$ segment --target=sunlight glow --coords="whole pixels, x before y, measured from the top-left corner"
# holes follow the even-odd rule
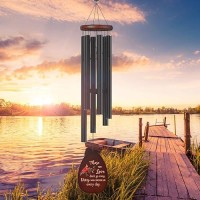
[[[36,97],[32,99],[30,103],[30,105],[34,105],[33,106],[37,105],[41,106],[44,105],[48,105],[53,103],[53,99],[50,97]]]
[[[38,120],[38,125],[37,123],[38,127],[38,135],[41,136],[43,131],[43,121],[42,117],[39,117]]]

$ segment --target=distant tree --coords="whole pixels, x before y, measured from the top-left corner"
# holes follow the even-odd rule
[[[122,107],[114,107],[113,110],[113,114],[123,114],[123,110]]]
[[[136,114],[137,112],[138,114],[143,112],[143,111],[142,107],[136,107],[135,110]]]
[[[195,106],[195,109],[196,113],[200,113],[200,106],[199,104],[196,108]]]
[[[6,107],[6,101],[4,99],[0,99],[0,105],[1,109],[2,107]]]

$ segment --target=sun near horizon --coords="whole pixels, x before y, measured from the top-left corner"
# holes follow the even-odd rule
[[[30,105],[33,106],[38,106],[49,105],[54,104],[53,99],[50,97],[36,97],[30,100]]]

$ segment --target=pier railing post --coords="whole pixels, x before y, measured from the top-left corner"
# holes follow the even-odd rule
[[[149,122],[147,122],[145,129],[145,134],[144,132],[145,140],[146,141],[148,141],[149,127]]]
[[[176,116],[174,114],[174,132],[176,136]]]
[[[163,122],[164,126],[167,127],[166,122],[166,117],[164,117]]]
[[[184,129],[185,145],[185,152],[188,156],[190,154],[190,150],[191,142],[190,138],[191,140],[190,127],[190,114],[188,113],[184,113]]]
[[[139,147],[142,147],[142,118],[139,118]]]

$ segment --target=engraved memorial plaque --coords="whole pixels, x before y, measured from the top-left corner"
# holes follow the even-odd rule
[[[85,156],[83,159],[79,168],[78,175],[78,183],[81,190],[87,193],[98,193],[102,192],[105,188],[107,184],[108,178],[107,169],[105,163],[102,158],[97,151],[87,148],[85,152]]]

